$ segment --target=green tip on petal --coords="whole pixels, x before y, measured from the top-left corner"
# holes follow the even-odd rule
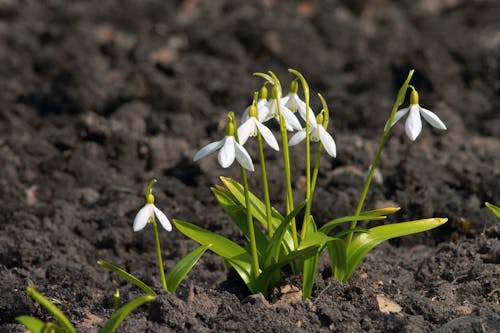
[[[419,95],[415,88],[413,86],[409,85],[409,86],[412,90],[411,94],[410,95],[410,104],[419,104]]]
[[[228,123],[226,127],[226,136],[234,136],[235,132],[235,126],[233,120],[231,119]]]
[[[269,82],[265,82],[261,88],[260,88],[258,97],[260,98],[258,99],[267,99],[268,95],[268,90],[266,86],[268,83]]]
[[[289,88],[291,93],[297,94],[298,92],[299,85],[298,84],[297,79],[293,80],[290,84],[290,88]]]
[[[322,112],[320,113],[316,116],[316,120],[317,124],[323,124],[324,116],[323,118],[323,114]]]
[[[323,113],[323,121],[320,123],[322,123],[324,128],[326,129],[328,128],[329,118],[329,109],[325,99],[319,92],[318,95],[322,103],[322,105],[323,109],[322,109],[321,113]]]
[[[257,107],[253,104],[252,104],[249,109],[249,117],[253,117],[258,118],[258,112]]]

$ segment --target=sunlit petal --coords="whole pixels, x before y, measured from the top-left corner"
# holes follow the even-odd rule
[[[224,143],[224,139],[219,141],[211,143],[207,145],[198,151],[195,155],[193,159],[195,162],[215,151],[221,147]]]
[[[235,143],[234,136],[226,136],[224,145],[222,147],[219,152],[218,157],[219,164],[224,168],[226,168],[230,166],[234,161],[235,157]]]
[[[408,137],[413,141],[417,138],[421,131],[422,127],[422,125],[420,117],[419,106],[417,105],[412,105],[410,108],[409,115],[406,121],[405,126],[405,130]]]
[[[302,128],[299,121],[298,120],[292,111],[286,107],[282,105],[281,104],[280,109],[280,110],[286,122],[287,128],[288,129],[290,128],[294,130],[301,130]]]
[[[306,118],[306,103],[303,101],[297,98],[297,100],[296,102],[298,107],[298,111],[300,115],[305,122]],[[309,121],[310,125],[315,126],[313,127],[317,126],[316,118],[312,109],[309,106]]]
[[[289,141],[289,146],[293,146],[296,145],[301,142],[306,138],[306,134],[305,129],[304,129],[295,133]]]
[[[336,145],[334,140],[330,134],[321,126],[318,127],[319,132],[319,136],[322,143],[326,151],[330,156],[335,157],[336,157]]]
[[[133,226],[133,230],[134,232],[142,230],[147,224],[149,219],[153,214],[153,205],[151,204],[147,204],[142,208],[141,208],[137,214],[134,219]]]
[[[163,212],[155,206],[153,206],[154,212],[158,220],[164,229],[168,231],[172,231],[172,226],[169,220]]]
[[[396,112],[395,116],[392,123],[391,127],[398,121],[408,112],[410,108],[408,107],[403,109],[402,109]],[[384,131],[387,130],[388,122],[387,120],[385,127],[384,126]]]
[[[447,129],[445,125],[436,114],[431,111],[424,108],[420,107],[420,112],[421,114],[428,123],[434,127],[442,130],[446,130]]]
[[[248,139],[250,135],[255,129],[256,125],[255,126],[256,119],[253,117],[249,117],[238,129],[238,137],[240,144],[244,145]]]
[[[254,171],[254,168],[252,160],[250,156],[246,150],[243,146],[236,142],[234,142],[235,152],[237,161],[239,162],[241,166],[250,171]]]
[[[277,141],[270,129],[269,129],[264,125],[258,122],[256,122],[256,126],[258,127],[259,131],[264,139],[273,150],[279,151],[279,146]]]

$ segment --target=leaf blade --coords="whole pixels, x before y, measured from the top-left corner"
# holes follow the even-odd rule
[[[177,263],[170,271],[167,275],[167,283],[168,289],[171,293],[175,292],[181,282],[184,278],[194,266],[197,262],[211,245],[209,244],[207,245],[199,246],[188,254]]]
[[[61,326],[69,333],[77,333],[74,327],[64,313],[45,297],[32,287],[27,287],[27,291],[33,299],[37,302],[54,316]]]
[[[142,281],[134,276],[123,269],[119,267],[105,261],[100,260],[96,263],[100,266],[114,272],[120,276],[124,279],[130,282],[135,285],[142,290],[148,295],[150,295],[155,296],[156,294],[152,288]]]
[[[45,323],[41,320],[35,317],[23,315],[24,316],[19,316],[15,318],[18,322],[25,326],[25,328],[32,332],[33,333],[41,333],[44,327]]]
[[[121,307],[108,319],[103,327],[100,332],[103,333],[111,333],[115,332],[123,320],[134,310],[145,303],[155,300],[156,297],[153,295],[143,295],[132,300],[125,304]]]

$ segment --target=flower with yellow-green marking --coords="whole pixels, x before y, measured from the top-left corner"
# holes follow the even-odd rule
[[[321,142],[326,152],[332,157],[336,157],[336,145],[334,140],[332,136],[327,132],[323,126],[323,116],[321,112],[317,117],[317,125],[310,128],[310,138],[312,142]],[[306,132],[305,128],[293,135],[289,142],[289,145],[292,146],[296,145],[301,142],[306,138]]]
[[[148,222],[152,222],[156,217],[164,229],[168,231],[172,231],[172,226],[169,220],[165,214],[159,209],[154,205],[154,197],[151,192],[150,187],[153,185],[149,186],[149,191],[146,195],[146,204],[142,207],[134,218],[133,227],[134,232],[140,231],[146,226]],[[156,182],[155,179],[152,183]]]
[[[249,117],[238,129],[238,135],[239,141],[243,146],[250,136],[257,136],[258,131],[259,132],[270,147],[279,152],[279,147],[278,143],[271,130],[268,128],[257,119],[257,107],[251,104],[249,112]]]
[[[305,122],[306,118],[306,104],[298,95],[298,82],[295,80],[290,83],[290,91],[286,96],[281,99],[281,101],[286,107],[292,111],[297,111]],[[316,126],[316,119],[313,110],[309,106],[309,121],[312,126]]]

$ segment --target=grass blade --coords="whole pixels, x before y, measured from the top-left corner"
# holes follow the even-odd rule
[[[153,295],[144,295],[130,301],[124,305],[113,314],[106,322],[103,328],[101,329],[100,333],[111,333],[115,332],[118,327],[121,323],[133,310],[147,302],[153,301],[156,297]]]
[[[170,271],[167,275],[167,283],[169,292],[175,292],[181,282],[197,262],[201,258],[205,252],[212,244],[207,244],[209,245],[200,246],[191,252],[179,261]]]
[[[131,274],[120,268],[107,262],[103,261],[97,261],[98,265],[105,268],[110,270],[116,273],[126,280],[132,283],[144,291],[147,295],[151,295],[154,296],[156,295],[152,288]]]
[[[490,209],[495,216],[500,219],[500,207],[494,205],[488,202],[485,203],[485,204],[488,209]]]
[[[387,240],[394,238],[430,230],[446,223],[447,218],[430,218],[420,220],[397,223],[374,227],[369,229],[366,233],[362,233],[356,237],[347,250],[347,268],[342,281],[345,282],[349,279],[355,269],[367,253],[373,249],[374,247]]]
[[[27,287],[27,291],[33,299],[37,302],[54,316],[58,322],[67,333],[77,333],[74,327],[66,316],[62,312],[59,308],[58,308],[46,298],[32,287]]]
[[[33,333],[42,333],[45,323],[41,320],[35,317],[29,316],[20,316],[15,318],[18,322],[25,326],[26,330],[27,329]]]

